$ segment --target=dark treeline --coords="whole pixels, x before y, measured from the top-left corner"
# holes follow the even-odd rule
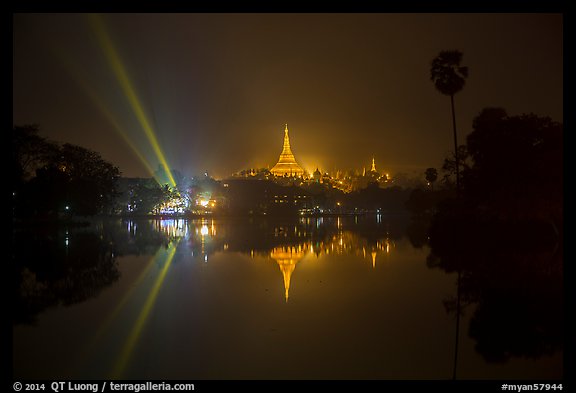
[[[101,214],[160,214],[169,205],[177,212],[194,212],[200,199],[204,198],[210,213],[241,215],[358,214],[366,212],[396,212],[408,209],[414,216],[433,216],[470,222],[471,216],[478,220],[535,221],[548,224],[557,234],[562,229],[562,125],[547,118],[534,115],[508,116],[503,109],[487,108],[476,117],[466,143],[458,148],[459,195],[455,194],[456,160],[452,157],[446,159],[440,173],[434,168],[428,168],[421,176],[429,183],[427,188],[390,186],[383,188],[371,181],[364,189],[346,193],[325,183],[309,182],[280,183],[270,180],[232,179],[217,181],[209,177],[187,178],[173,170],[178,185],[173,188],[160,184],[153,178],[133,179],[121,178],[119,169],[102,159],[98,153],[70,144],[59,145],[40,136],[38,126],[17,126],[13,128],[12,180],[14,217],[55,218]]]
[[[34,125],[13,126],[12,145],[12,173],[13,217],[52,218],[75,215],[87,216],[112,213],[117,195],[117,181],[120,175],[119,169],[106,161],[97,153],[79,146],[66,143],[61,145],[50,141],[40,136],[38,127]]]
[[[194,177],[186,177],[176,170],[171,170],[175,185],[163,184],[160,179],[168,179],[161,170],[150,178],[121,178],[119,169],[106,161],[96,152],[67,143],[61,144],[50,141],[40,135],[38,126],[34,125],[13,126],[12,140],[12,214],[15,219],[65,220],[74,217],[100,215],[204,215],[208,214],[227,215],[282,215],[359,214],[370,212],[390,213],[404,210],[412,188],[397,186],[380,187],[377,181],[367,181],[364,188],[346,193],[327,182],[320,182],[298,178],[258,179],[232,178],[221,181],[214,180],[206,174]]]
[[[375,182],[360,190],[347,193],[325,184],[313,183],[305,185],[281,185],[272,180],[231,179],[226,181],[227,187],[223,190],[228,202],[227,209],[228,214],[251,214],[258,215],[293,216],[301,213],[322,215],[323,214],[359,214],[370,212],[391,213],[406,210],[405,205],[412,189],[397,187],[380,188]]]
[[[433,225],[451,220],[455,221],[459,227],[484,222],[523,226],[525,224],[543,226],[542,230],[551,230],[558,236],[562,230],[563,214],[563,144],[562,125],[546,117],[539,117],[533,114],[514,116],[508,116],[504,109],[497,108],[486,108],[474,119],[472,132],[468,135],[466,145],[460,147],[461,179],[460,195],[440,199]],[[452,160],[447,160],[444,166],[451,169]]]
[[[442,168],[441,189],[434,190],[434,182],[439,178],[437,169],[428,168],[425,173],[430,190],[413,190],[407,203],[414,216],[427,219],[414,221],[408,230],[413,245],[420,247],[427,243],[431,249],[426,261],[430,268],[437,268],[456,275],[455,293],[444,301],[445,310],[455,315],[455,345],[453,379],[457,379],[458,349],[460,319],[467,313],[471,314],[467,333],[476,343],[476,351],[488,362],[505,362],[511,357],[537,358],[561,350],[564,344],[563,281],[563,125],[548,118],[530,114],[511,116],[502,108],[485,108],[475,118],[464,145],[458,145],[454,100],[454,95],[463,89],[469,69],[461,65],[462,53],[458,51],[444,51],[431,63],[431,78],[439,92],[450,97],[454,146],[454,154],[445,160]],[[427,234],[428,242],[424,241],[423,233]]]
[[[558,235],[561,230],[563,206],[563,126],[549,118],[528,114],[517,116],[508,116],[505,110],[500,108],[486,108],[474,119],[472,132],[468,135],[466,145],[459,146],[458,153],[460,172],[460,192],[454,187],[456,170],[454,157],[446,158],[442,170],[443,175],[440,189],[414,190],[407,201],[407,207],[416,215],[435,215],[435,219],[456,220],[463,224],[480,221],[515,223],[536,222],[547,226]]]
[[[429,192],[430,199],[417,194],[421,206],[435,206],[428,230],[430,250],[427,266],[457,274],[456,294],[445,301],[445,308],[459,319],[463,313],[472,312],[468,333],[476,342],[476,350],[489,362],[503,362],[513,356],[534,358],[551,354],[563,347],[563,206],[562,125],[546,117],[539,117],[533,114],[510,116],[501,108],[486,108],[474,119],[473,130],[459,150],[461,168],[460,191],[440,197],[440,192]],[[448,159],[443,167],[450,169],[454,168],[454,160]]]

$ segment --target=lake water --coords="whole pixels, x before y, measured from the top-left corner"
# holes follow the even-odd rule
[[[531,334],[515,331],[523,339],[509,348],[499,335],[507,322],[491,321],[490,300],[470,301],[462,309],[458,332],[456,314],[449,305],[457,296],[457,274],[431,267],[425,233],[406,219],[378,216],[285,219],[103,220],[84,227],[14,230],[13,375],[15,379],[421,379],[487,379],[559,379],[563,377],[562,341],[555,329],[527,321]],[[562,316],[551,312],[552,325],[561,325]],[[511,314],[520,312],[515,304]],[[524,307],[529,315],[531,302]],[[499,292],[505,301],[507,292]]]

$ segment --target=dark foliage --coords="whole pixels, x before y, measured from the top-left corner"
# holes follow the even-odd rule
[[[58,217],[76,215],[86,216],[112,212],[117,194],[117,181],[120,175],[119,169],[106,161],[96,152],[75,145],[67,144],[60,146],[47,141],[38,135],[38,128],[34,126],[15,126],[13,130],[13,213],[15,217]]]
[[[563,285],[562,246],[563,242],[562,217],[563,207],[562,184],[562,125],[547,118],[534,115],[509,116],[501,108],[486,108],[475,118],[472,133],[468,136],[466,148],[470,164],[462,173],[461,193],[438,204],[429,231],[431,252],[428,258],[428,266],[458,273],[458,297],[447,299],[445,303],[448,311],[460,313],[460,309],[472,305],[474,310],[469,327],[469,335],[476,340],[476,349],[487,361],[502,362],[513,356],[537,357],[552,353],[563,347]]]

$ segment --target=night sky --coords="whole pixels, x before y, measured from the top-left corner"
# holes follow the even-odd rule
[[[393,174],[422,172],[426,167],[439,167],[453,147],[450,99],[436,91],[429,75],[430,62],[442,50],[458,49],[464,53],[463,64],[469,67],[469,77],[463,91],[455,96],[460,144],[471,130],[472,119],[486,106],[501,106],[511,115],[532,112],[562,122],[563,65],[562,14],[325,14],[102,14],[97,25],[87,14],[14,14],[13,99],[13,124],[39,124],[42,135],[54,141],[73,143],[96,151],[119,168],[124,176],[150,176],[130,144],[156,169],[158,162],[132,104],[121,84],[99,37],[108,36],[123,70],[170,166],[190,176],[207,171],[217,179],[250,167],[273,167],[282,149],[284,122],[289,126],[292,151],[304,168],[313,171],[317,166],[324,170],[369,168],[374,156],[378,170]]]

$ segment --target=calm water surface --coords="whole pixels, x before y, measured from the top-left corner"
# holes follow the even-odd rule
[[[542,334],[528,334],[517,348],[484,349],[498,323],[486,323],[486,301],[481,307],[471,300],[463,309],[457,338],[455,311],[449,305],[456,297],[457,274],[431,267],[425,233],[405,220],[376,216],[313,218],[288,220],[240,219],[98,221],[87,227],[15,231],[13,358],[14,378],[90,379],[451,379],[455,371],[458,379],[529,379],[562,377],[562,345]]]

